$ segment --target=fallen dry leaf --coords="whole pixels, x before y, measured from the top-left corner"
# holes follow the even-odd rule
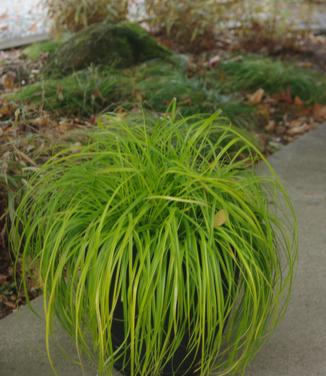
[[[291,121],[287,121],[286,124],[287,127],[292,128],[300,127],[301,125],[305,123],[305,119],[299,118],[300,119],[296,119]]]
[[[11,72],[6,72],[1,78],[1,82],[2,86],[6,89],[12,89],[15,87],[16,75],[15,73]]]
[[[289,104],[292,104],[293,102],[292,94],[290,89],[287,89],[275,95],[274,98],[279,101]]]
[[[319,121],[326,120],[326,105],[316,104],[313,107],[313,117],[317,120]]]
[[[305,104],[304,103],[300,97],[298,96],[297,95],[294,99],[294,104],[299,107],[301,107]]]
[[[215,214],[214,219],[214,228],[217,228],[221,226],[227,222],[228,220],[228,213],[223,209],[221,209]]]
[[[33,160],[26,154],[20,150],[18,150],[14,145],[15,152],[24,160],[28,163],[31,164],[31,165],[36,167],[37,165],[35,161]]]
[[[62,134],[65,134],[71,127],[70,123],[66,122],[60,122],[60,123],[56,128],[57,131]]]
[[[3,303],[8,307],[12,309],[13,310],[17,308],[17,305],[14,303],[8,300],[5,300]]]
[[[264,89],[260,88],[254,93],[253,94],[248,96],[248,99],[251,104],[257,104],[261,103],[262,100],[265,94],[265,93]]]
[[[270,120],[266,126],[265,125],[265,130],[268,132],[273,132],[275,130],[276,126],[276,122],[274,120]]]
[[[291,128],[287,131],[287,134],[291,136],[302,134],[306,132],[310,129],[310,126],[306,123],[300,126]]]
[[[218,55],[217,55],[213,57],[209,59],[209,60],[205,65],[211,68],[216,67],[219,63],[221,61],[221,57]]]
[[[257,110],[257,114],[259,114],[259,116],[265,119],[266,119],[266,121],[270,118],[271,110],[271,109],[270,105],[265,105],[265,103],[260,103],[262,104],[257,104],[258,106]]]
[[[43,116],[36,118],[31,121],[31,124],[38,127],[44,127],[49,125],[50,121],[49,117],[47,116]]]
[[[0,118],[2,117],[11,116],[14,110],[15,110],[14,106],[10,104],[5,102],[6,103],[0,103]]]

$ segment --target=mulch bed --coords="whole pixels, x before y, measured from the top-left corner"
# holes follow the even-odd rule
[[[6,193],[0,189],[0,265],[0,319],[6,316],[15,310],[21,305],[26,303],[26,298],[23,287],[21,284],[21,266],[19,261],[15,266],[14,256],[10,253],[6,234],[7,227],[5,222],[4,211],[7,206]],[[42,292],[37,285],[37,280],[33,281],[30,277],[27,282],[28,288],[28,295],[31,300],[36,297]]]
[[[1,319],[17,309],[21,305],[26,304],[26,297],[20,280],[21,270],[20,263],[15,268],[14,265],[13,258],[8,249],[8,247],[2,244],[0,247],[0,319]],[[29,299],[33,299],[41,294],[41,290],[30,278],[28,281],[28,293]]]

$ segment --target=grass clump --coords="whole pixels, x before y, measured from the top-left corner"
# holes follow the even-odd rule
[[[179,109],[183,114],[193,114],[197,112],[203,112],[212,111],[212,97],[209,92],[205,90],[205,88],[200,80],[188,78],[186,73],[182,70],[170,64],[165,64],[161,62],[157,62],[143,65],[130,71],[130,75],[134,78],[136,83],[135,87],[136,93],[140,98],[145,108],[160,112],[164,112],[167,107],[173,98],[177,98]]]
[[[271,94],[283,92],[289,90],[294,98],[297,96],[309,103],[326,103],[326,79],[324,75],[312,70],[300,68],[292,64],[283,62],[280,60],[273,60],[269,58],[251,56],[253,57],[246,57],[236,60],[231,60],[221,63],[219,67],[220,72],[225,83],[225,89],[233,91],[241,90],[248,91],[254,91],[260,88]]]
[[[150,125],[134,122],[131,126],[120,118],[102,125],[102,129],[89,134],[89,142],[72,153],[66,150],[47,162],[29,182],[29,187],[17,211],[10,236],[15,253],[22,252],[26,277],[30,268],[38,268],[44,288],[47,351],[51,355],[49,339],[52,321],[55,315],[73,338],[79,355],[83,350],[96,361],[99,375],[110,375],[115,365],[133,375],[159,375],[169,367],[182,376],[189,367],[200,375],[208,375],[212,372],[225,375],[243,371],[285,310],[293,274],[294,258],[292,217],[279,217],[276,210],[283,196],[286,208],[291,208],[283,189],[273,172],[269,177],[257,176],[252,168],[257,156],[263,158],[251,143],[228,125],[225,119],[215,115],[205,119],[193,117],[176,120],[172,110],[172,115],[157,119]],[[176,354],[183,347],[185,364],[176,363]]]
[[[236,125],[247,126],[254,120],[254,108],[229,96],[222,96],[217,86],[213,89],[208,88],[202,79],[194,77],[189,78],[185,72],[169,65],[155,64],[147,64],[133,71],[137,81],[136,90],[142,101],[143,107],[155,111],[163,112],[168,105],[175,98],[177,99],[179,111],[186,116],[201,113],[211,114],[221,109],[226,116]]]
[[[121,100],[125,98],[125,91],[128,91],[128,83],[123,76],[113,69],[109,69],[104,72],[100,71],[94,67],[90,67],[89,69],[72,74],[60,79],[49,79],[27,86],[17,93],[8,97],[17,101],[32,103],[35,105],[40,106],[50,111],[57,111],[69,115],[77,114],[82,115],[89,116],[105,109],[109,110],[119,106]]]
[[[9,98],[24,102],[28,101],[36,105],[42,106],[47,110],[58,111],[68,114],[79,114],[87,116],[103,111],[112,111],[122,108],[127,110],[143,108],[152,111],[163,112],[171,101],[176,98],[178,102],[180,112],[184,115],[190,115],[198,112],[205,113],[212,113],[220,109],[237,125],[248,125],[254,118],[254,112],[253,108],[235,99],[220,94],[217,88],[208,89],[204,81],[199,78],[189,78],[184,70],[174,64],[159,60],[154,60],[129,69],[119,70],[108,68],[104,69],[92,68],[72,74],[60,79],[50,79],[27,86]]]

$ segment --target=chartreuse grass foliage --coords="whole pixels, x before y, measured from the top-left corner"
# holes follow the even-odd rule
[[[297,96],[310,103],[326,103],[326,79],[325,75],[311,69],[299,68],[293,64],[265,57],[253,56],[247,56],[240,59],[227,61],[223,62],[219,65],[219,69],[225,81],[225,87],[233,92],[238,90],[253,91],[262,88],[271,94],[282,92],[289,90],[293,97]]]
[[[173,356],[184,338],[189,337],[187,352],[197,354],[198,362],[195,366],[200,375],[218,374],[225,375],[243,371],[285,311],[290,290],[296,253],[293,211],[283,187],[267,162],[268,176],[259,176],[254,172],[253,163],[262,156],[255,146],[218,114],[205,118],[200,117],[176,118],[173,112],[169,115],[159,118],[149,124],[134,121],[130,124],[120,117],[103,120],[100,129],[89,134],[87,143],[72,152],[66,150],[44,164],[29,183],[29,187],[17,210],[11,233],[13,249],[22,253],[25,279],[31,268],[38,267],[44,288],[47,349],[50,355],[50,336],[52,319],[55,315],[74,339],[78,353],[86,352],[96,361],[99,375],[111,375],[113,365],[118,360],[129,366],[131,375],[159,375],[163,367]],[[111,329],[117,325],[116,308],[121,305],[125,341],[117,349],[112,342]]]

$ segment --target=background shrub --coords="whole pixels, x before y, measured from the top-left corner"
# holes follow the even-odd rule
[[[111,20],[120,20],[125,19],[128,13],[128,0],[47,0],[48,13],[53,23],[53,31],[56,32],[68,31],[75,32],[89,25],[103,20],[107,18]]]
[[[276,0],[227,0],[223,1],[211,0],[182,0],[178,1],[170,0],[145,0],[146,8],[149,18],[149,25],[156,31],[162,33],[175,40],[184,47],[194,49],[210,48],[213,42],[213,38],[220,33],[227,33],[233,30],[243,39],[248,40],[254,38],[256,42],[278,39],[292,39],[291,31],[297,28],[299,22],[293,10],[293,2]],[[301,15],[300,20],[305,16],[306,22],[309,18],[309,4]],[[295,1],[296,12],[300,12],[302,0]]]
[[[190,45],[193,47],[201,48],[206,44],[209,46],[212,41],[217,26],[222,24],[231,14],[235,6],[240,6],[243,0],[228,0],[222,3],[215,0],[196,0],[198,1],[186,0],[177,1],[171,0],[146,0],[146,8],[149,18],[149,23],[152,28],[185,45]]]
[[[91,24],[107,19],[115,21],[126,19],[131,9],[136,8],[140,9],[136,17],[144,20],[153,31],[163,34],[179,43],[183,48],[200,49],[210,48],[216,35],[222,32],[228,33],[231,29],[237,31],[241,37],[248,41],[255,37],[256,42],[265,42],[276,39],[293,40],[292,31],[309,20],[309,3],[299,0],[295,1],[295,11],[293,11],[294,2],[275,0],[193,0],[145,0],[141,2],[133,0],[46,0],[50,17],[53,21],[53,29],[58,32],[67,31],[77,31]],[[300,6],[305,4],[304,11],[300,12]]]

